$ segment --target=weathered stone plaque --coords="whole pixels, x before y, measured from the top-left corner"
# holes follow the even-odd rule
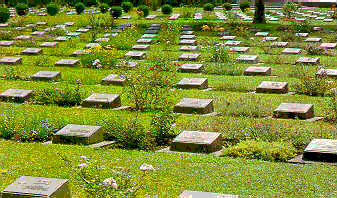
[[[180,40],[179,43],[179,45],[195,45],[196,44],[196,40],[182,39],[184,40]]]
[[[17,40],[30,40],[33,38],[31,36],[25,35],[22,35],[18,36],[14,39]]]
[[[179,83],[178,81],[177,88],[186,89],[190,89],[194,88],[201,89],[207,89],[208,87],[208,79],[206,78],[183,78]]]
[[[323,43],[318,47],[326,49],[332,49],[336,48],[337,44],[337,43]]]
[[[150,47],[150,45],[135,45],[131,48],[134,50],[148,50]]]
[[[224,44],[224,45],[229,46],[237,46],[241,44],[241,41],[228,40],[230,41],[226,41]]]
[[[244,72],[244,75],[249,76],[262,75],[266,76],[264,75],[271,75],[271,67],[258,67],[250,66],[252,67],[248,67]]]
[[[146,29],[145,34],[158,34],[159,32],[159,30],[147,30]]]
[[[300,54],[301,53],[301,49],[299,48],[286,48],[281,52],[284,54]]]
[[[254,64],[258,63],[258,56],[256,55],[240,55],[236,60],[237,62],[246,63],[250,63]]]
[[[36,55],[41,53],[43,51],[39,48],[27,48],[21,52],[23,53],[21,54],[30,55]]]
[[[155,40],[151,39],[145,39],[143,38],[138,40],[135,42],[140,43],[149,44],[153,42]]]
[[[289,43],[287,42],[273,42],[271,45],[271,47],[280,47],[280,48],[288,46]]]
[[[229,51],[239,52],[240,53],[244,53],[248,52],[250,48],[248,47],[233,47],[229,49],[231,50]]]
[[[199,114],[206,114],[214,112],[213,101],[212,99],[206,99],[188,98],[183,98],[179,103],[175,105],[174,110],[175,113],[183,113],[190,114],[194,113]]]
[[[89,31],[91,29],[83,28],[79,28],[81,29],[76,30],[76,32],[85,33]]]
[[[190,30],[185,30],[180,33],[183,35],[193,35],[194,33],[194,31]]]
[[[318,57],[300,57],[296,62],[296,64],[319,64],[320,62],[320,58]]]
[[[104,94],[94,93],[91,95],[82,102],[81,106],[83,107],[87,107],[104,108],[114,108],[119,107],[121,106],[121,102],[120,95],[118,94]]]
[[[187,63],[182,65],[178,68],[179,72],[192,73],[201,73],[203,71],[204,67],[204,65],[202,64],[189,64]]]
[[[45,34],[45,32],[37,31],[33,32],[30,34],[34,36],[43,37]]]
[[[169,20],[175,20],[179,19],[180,15],[181,14],[172,14],[169,18]]]
[[[13,102],[24,102],[29,99],[33,92],[33,90],[21,89],[8,89],[0,94],[0,100],[4,101]]]
[[[133,18],[129,15],[127,16],[123,16],[120,18],[125,19],[129,19]]]
[[[275,41],[279,38],[277,37],[264,37],[264,40],[267,41]]]
[[[89,49],[90,48],[100,47],[101,45],[97,43],[90,43],[86,44],[85,48]]]
[[[321,38],[309,37],[311,38],[308,38],[304,41],[307,42],[321,42]]]
[[[183,53],[180,57],[179,55],[179,60],[187,61],[190,60],[197,60],[200,56],[202,54],[196,53]]]
[[[125,84],[126,80],[126,79],[119,75],[113,74],[111,74],[109,75],[103,79],[102,80],[102,84],[111,85],[119,85],[123,86]]]
[[[155,34],[144,34],[144,36],[143,34],[141,38],[152,38],[152,39],[157,37],[157,35]]]
[[[235,40],[236,38],[236,36],[224,36],[219,39],[223,40]]]
[[[96,42],[108,42],[111,40],[108,38],[99,38],[94,41]]]
[[[194,35],[183,35],[179,38],[182,39],[194,39],[197,37]]]
[[[43,42],[45,43],[41,43],[40,46],[41,47],[54,47],[58,46],[58,42]]]
[[[63,42],[67,41],[68,39],[68,37],[64,36],[58,36],[60,37],[56,37],[54,40],[54,41]]]
[[[70,198],[71,196],[70,190],[68,184],[68,180],[63,179],[49,178],[41,177],[21,176],[21,177],[4,189],[2,193],[2,198],[15,198],[30,197],[35,198],[33,197],[58,198]]]
[[[64,25],[68,26],[72,26],[76,23],[74,22],[67,22],[65,23],[64,24]]]
[[[14,44],[16,42],[14,41],[0,41],[0,46],[10,46]]]
[[[337,77],[337,69],[321,69],[315,74],[318,75],[326,75],[332,77]]]
[[[303,157],[304,160],[318,161],[329,162],[337,162],[337,140],[331,139],[313,139],[304,150]]]
[[[185,31],[191,31],[192,30],[192,26],[190,25],[183,25],[182,30]]]
[[[145,19],[150,20],[154,19],[158,16],[156,15],[147,15],[149,16],[145,17]]]
[[[221,145],[221,133],[211,132],[188,131],[187,131],[184,131],[181,133],[175,138],[173,140],[169,149],[173,151],[190,152],[208,153],[215,152],[221,150],[222,146]]]
[[[48,25],[48,23],[46,22],[37,22],[36,25],[43,26]]]
[[[1,58],[0,59],[0,64],[21,64],[22,62],[22,58],[20,57],[3,57]]]
[[[73,52],[72,55],[72,56],[76,57],[77,56],[86,55],[91,53],[91,51],[87,50],[77,50]]]
[[[130,51],[126,54],[124,55],[127,57],[137,59],[143,59],[146,53],[144,52],[134,51]]]
[[[62,59],[58,61],[54,64],[57,66],[72,66],[77,65],[81,62],[80,61],[79,59]]]
[[[191,191],[184,191],[180,196],[179,198],[239,198],[239,196],[237,195],[222,194],[216,193],[207,192]]]
[[[290,103],[282,103],[278,108],[274,110],[273,115],[274,117],[279,118],[293,118],[297,117],[301,119],[309,119],[314,117],[314,106],[311,104]]]
[[[256,89],[256,93],[272,93],[283,94],[288,93],[288,82],[277,82],[267,81],[263,81]]]
[[[79,32],[69,32],[69,34],[68,32],[66,36],[74,37],[78,37],[82,34]]]
[[[32,76],[32,79],[37,80],[56,80],[60,78],[61,76],[61,72],[57,71],[40,71],[38,72]]]
[[[99,126],[82,125],[68,124],[63,128],[56,133],[52,138],[52,143],[71,144],[85,144],[85,145],[98,143],[103,141],[104,139],[104,134],[103,127]]]
[[[199,49],[199,47],[197,46],[184,46],[180,47],[180,50],[183,51],[198,51]]]
[[[267,32],[258,32],[254,35],[257,36],[262,37],[266,37],[270,34]]]
[[[322,31],[324,29],[321,27],[316,27],[318,26],[312,28],[314,29],[312,30],[317,31]],[[323,19],[323,18],[318,17],[319,19],[317,20]],[[316,19],[317,19],[317,18],[316,17]]]
[[[310,34],[308,33],[296,33],[295,36],[302,37],[306,37]]]

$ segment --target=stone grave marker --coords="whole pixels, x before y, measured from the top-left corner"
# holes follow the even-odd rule
[[[271,45],[271,47],[280,47],[280,48],[288,46],[289,43],[287,42],[273,42]]]
[[[80,62],[80,60],[78,59],[62,59],[60,60],[55,63],[55,66],[74,66],[79,64]]]
[[[122,86],[126,83],[126,79],[119,75],[113,74],[111,74],[109,75],[103,79],[102,80],[102,84],[109,85],[120,85]]]
[[[198,51],[199,49],[199,47],[197,46],[184,46],[180,47],[180,50],[183,51]]]
[[[321,69],[315,74],[318,75],[326,75],[330,77],[337,77],[337,69]]]
[[[288,93],[288,82],[279,82],[263,81],[256,89],[256,93],[272,93],[283,94]]]
[[[158,34],[159,32],[159,30],[147,30],[146,29],[145,34]]]
[[[254,64],[258,63],[258,56],[256,55],[240,55],[236,60],[237,62],[246,63],[250,63]]]
[[[184,40],[180,40],[179,43],[179,45],[195,45],[196,44],[196,40],[182,39]]]
[[[56,37],[54,40],[54,41],[63,42],[67,41],[68,39],[68,37],[64,36],[58,36],[60,37]]]
[[[231,50],[229,51],[239,52],[240,53],[244,53],[248,52],[250,48],[248,47],[233,47],[229,49]]]
[[[138,59],[142,59],[144,58],[146,53],[144,52],[134,51],[130,51],[126,54],[125,55],[126,57],[131,58]]]
[[[185,30],[180,33],[183,35],[193,35],[194,33],[194,31],[190,30]]]
[[[156,18],[158,16],[156,15],[147,15],[149,16],[145,17],[145,19],[150,20],[152,20]]]
[[[264,41],[276,41],[278,38],[279,37],[264,37]]]
[[[85,33],[89,31],[91,29],[83,28],[79,28],[81,29],[77,29],[76,32],[83,33]]]
[[[91,95],[82,102],[81,106],[83,107],[87,107],[104,108],[114,108],[119,107],[121,106],[121,102],[120,95],[118,94],[104,94],[94,93]]]
[[[68,26],[72,26],[76,23],[74,22],[65,22],[64,25]]]
[[[0,59],[0,64],[14,64],[12,65],[17,64],[22,64],[22,58],[20,57],[3,57],[1,58]]]
[[[86,145],[98,143],[103,141],[104,139],[104,134],[103,127],[99,126],[82,125],[68,124],[63,128],[56,133],[52,138],[52,143],[61,144],[82,144]]]
[[[17,40],[30,40],[33,38],[31,36],[27,35],[22,35],[18,36],[14,39]]]
[[[320,43],[322,44],[318,47],[325,49],[332,49],[336,48],[337,44],[337,43]]]
[[[207,89],[208,87],[208,79],[206,78],[183,78],[179,83],[178,81],[177,88],[186,89],[194,89],[192,88],[201,89]]]
[[[322,39],[321,38],[311,37],[309,38],[308,38],[304,41],[307,42],[321,42]]]
[[[266,37],[270,34],[267,32],[257,32],[255,35],[255,36],[260,37]]]
[[[179,55],[179,60],[185,61],[192,60],[197,60],[200,56],[202,54],[196,53],[183,53],[180,57]]]
[[[337,162],[337,140],[331,139],[313,139],[304,150],[303,157],[304,160],[318,161],[329,162]]]
[[[28,55],[36,55],[41,53],[43,51],[39,48],[27,48],[21,52],[23,53],[21,54]]]
[[[244,71],[244,75],[249,76],[261,75],[265,76],[267,75],[271,75],[271,67],[258,67],[250,66],[252,67],[249,67]]]
[[[178,20],[180,16],[180,14],[172,14],[169,18],[169,20]]]
[[[296,62],[296,64],[319,64],[320,62],[320,58],[318,57],[300,57]]]
[[[316,31],[322,31],[324,29],[321,27],[313,27],[313,30]],[[319,18],[322,19],[324,18]],[[317,18],[316,17],[316,19],[317,19]]]
[[[188,98],[183,98],[179,103],[174,106],[174,112],[177,113],[183,113],[190,114],[194,113],[199,114],[206,114],[214,112],[213,101],[212,99],[206,99]]]
[[[192,64],[186,63],[182,65],[178,68],[179,72],[190,73],[201,73],[203,71],[204,67],[204,65],[202,64]]]
[[[281,52],[284,54],[300,54],[301,53],[301,49],[299,48],[286,48]]]
[[[178,136],[174,138],[170,146],[170,150],[175,151],[187,152],[202,153],[208,153],[215,152],[221,150],[222,146],[221,145],[221,133],[211,132],[188,131],[183,131],[183,132],[178,135]]]
[[[136,41],[138,43],[149,44],[153,42],[155,40],[151,39],[140,39]]]
[[[76,56],[87,55],[91,53],[92,52],[88,50],[77,50],[73,52],[71,56],[78,57]]]
[[[68,180],[62,179],[50,178],[40,177],[22,176],[7,187],[2,191],[2,198],[11,198],[30,197],[63,198],[70,198],[71,196],[70,190],[68,184]]]
[[[5,28],[9,26],[7,23],[0,23],[0,28]]]
[[[333,19],[329,19],[331,18],[327,19],[324,19],[323,22],[333,22]]]
[[[78,37],[82,34],[79,32],[69,32],[69,34],[68,32],[66,36],[74,37]]]
[[[157,37],[157,35],[155,34],[144,34],[144,36],[143,34],[141,38],[152,38],[152,39]]]
[[[102,36],[104,37],[115,37],[119,34],[117,33],[107,33]]]
[[[183,25],[182,28],[183,31],[191,31],[192,30],[192,26],[190,25]]]
[[[0,94],[0,100],[4,101],[17,102],[24,102],[32,96],[33,90],[21,89],[8,89]]]
[[[133,18],[129,15],[127,16],[123,16],[120,18],[125,19],[129,19]]]
[[[302,37],[306,37],[310,34],[308,33],[296,33],[295,36]]]
[[[197,37],[194,35],[183,35],[179,38],[182,39],[193,39],[193,40]]]
[[[273,115],[274,117],[279,118],[293,118],[297,117],[301,119],[309,119],[314,117],[314,106],[311,104],[290,103],[289,103],[281,103],[278,108],[274,110]]]
[[[224,36],[219,39],[223,40],[235,40],[236,38],[236,36]]]
[[[85,48],[90,49],[91,48],[100,47],[101,45],[97,43],[90,43],[86,44]]]
[[[34,31],[36,32],[32,32],[31,35],[35,36],[42,37],[45,35],[45,32],[39,31]]]
[[[239,196],[237,195],[222,194],[209,192],[192,191],[188,191],[186,190],[181,194],[180,194],[179,198],[239,198]]]
[[[52,80],[56,80],[61,78],[61,72],[57,71],[40,71],[38,72],[32,76],[32,79],[35,80],[43,80],[47,81]]]
[[[108,38],[99,38],[94,41],[96,42],[108,42],[111,40]]]
[[[57,42],[43,42],[45,43],[41,43],[40,46],[41,47],[54,47],[58,46],[59,43]]]
[[[13,45],[15,42],[16,41],[0,41],[0,46],[7,46],[5,47]]]
[[[229,46],[237,46],[241,44],[241,41],[228,40],[230,41],[226,41],[224,44],[224,45]]]

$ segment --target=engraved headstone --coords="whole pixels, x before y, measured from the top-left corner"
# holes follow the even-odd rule
[[[270,45],[273,47],[282,47],[280,48],[288,46],[289,43],[287,42],[274,42]]]
[[[87,55],[91,53],[91,51],[87,50],[77,50],[73,52],[72,55],[73,56],[75,57],[83,55]]]
[[[0,64],[21,64],[22,62],[22,58],[20,57],[3,57],[1,58],[0,59]]]
[[[41,47],[54,47],[58,46],[58,42],[43,42],[45,43],[41,43],[40,46]]]
[[[18,36],[14,39],[17,40],[30,40],[33,38],[31,36],[25,35],[22,35]]]
[[[194,39],[197,37],[194,35],[183,35],[179,38],[182,39]]]
[[[248,67],[244,72],[244,75],[248,76],[263,75],[271,75],[271,67],[258,67],[250,66],[252,67]]]
[[[281,52],[284,54],[300,54],[301,53],[301,49],[299,48],[286,48]]]
[[[135,45],[131,48],[134,50],[148,50],[150,47],[150,45]]]
[[[155,34],[144,34],[144,36],[143,34],[141,38],[155,38],[158,36]]]
[[[255,35],[255,36],[260,37],[266,37],[270,34],[267,32],[257,32]]]
[[[45,32],[37,31],[33,32],[30,34],[34,36],[43,37],[45,34]]]
[[[23,53],[21,54],[30,55],[36,55],[41,53],[43,51],[39,48],[27,48],[21,52]]]
[[[181,49],[179,50],[184,51],[195,51],[199,50],[199,46],[183,46],[179,48]]]
[[[179,198],[239,198],[239,196],[237,195],[222,194],[216,193],[207,192],[191,191],[184,191],[180,196]]]
[[[169,20],[175,20],[179,19],[180,15],[181,14],[172,14],[169,18]]]
[[[337,43],[323,43],[318,47],[326,49],[332,49],[336,48],[337,44]]]
[[[83,107],[87,107],[104,108],[114,108],[119,107],[121,106],[121,102],[120,95],[118,94],[104,94],[94,93],[91,95],[82,102],[81,106]]]
[[[158,34],[159,32],[159,30],[147,30],[146,29],[145,34]]]
[[[158,16],[156,15],[147,15],[149,16],[145,17],[145,19],[150,20],[154,19]]]
[[[66,36],[74,37],[78,37],[82,34],[79,32],[69,32],[69,34],[68,32]]]
[[[256,55],[241,55],[235,60],[238,62],[246,63],[250,63],[254,64],[258,63],[258,56]]]
[[[179,60],[186,61],[193,60],[197,60],[200,56],[202,54],[196,53],[183,53],[183,54],[179,56]]]
[[[190,30],[185,30],[180,33],[183,35],[193,35],[194,33],[194,31]]]
[[[274,110],[273,115],[274,117],[279,118],[293,118],[297,117],[301,119],[309,119],[314,117],[314,106],[311,104],[290,103],[289,103],[281,103],[278,108]]]
[[[99,126],[82,125],[68,124],[63,128],[56,133],[52,138],[52,143],[71,144],[85,144],[85,145],[98,143],[103,141],[104,139],[104,134],[103,127]]]
[[[320,75],[326,75],[332,77],[337,77],[337,69],[321,69],[315,74]]]
[[[86,44],[85,48],[90,49],[91,48],[100,47],[101,45],[97,43],[90,43]]]
[[[256,93],[271,93],[284,94],[288,92],[288,82],[279,82],[263,81],[256,89]]]
[[[248,47],[233,47],[229,49],[231,50],[229,51],[239,52],[240,53],[244,53],[248,52],[250,48]]]
[[[296,62],[296,64],[319,64],[320,62],[320,58],[318,57],[300,57]]]
[[[337,162],[337,140],[331,139],[313,139],[304,150],[303,157],[304,160],[318,161],[329,162]]]
[[[72,66],[77,65],[81,62],[80,61],[79,59],[62,59],[58,61],[54,64],[57,66]]]
[[[68,40],[68,37],[64,36],[58,36],[60,37],[56,37],[54,40],[54,41],[63,42]]]
[[[40,71],[38,72],[32,76],[32,79],[35,80],[56,80],[60,78],[61,76],[61,72],[57,71]]]
[[[24,102],[32,95],[33,91],[34,90],[20,89],[9,89],[1,93],[0,94],[0,100],[4,101],[17,102]]]
[[[236,38],[236,36],[225,36],[221,37],[221,40],[235,40]]]
[[[85,33],[89,31],[91,29],[83,28],[79,28],[81,29],[77,29],[76,32],[83,33]]]
[[[174,112],[177,113],[183,113],[190,114],[194,113],[201,114],[206,114],[214,112],[213,101],[212,99],[206,99],[188,98],[183,98],[179,103],[174,106]]]
[[[170,146],[170,150],[174,151],[189,152],[208,153],[215,152],[221,149],[222,148],[221,143],[221,133],[211,132],[188,131],[187,131],[183,131],[183,132],[178,135],[178,136],[174,138]]]
[[[119,75],[113,74],[111,74],[109,75],[103,79],[102,80],[102,84],[111,85],[122,85],[123,87],[124,83],[125,85],[126,79]]]
[[[208,79],[206,78],[183,78],[179,83],[178,81],[177,88],[186,89],[190,89],[194,88],[201,89],[207,89],[208,87]]]
[[[306,37],[310,34],[308,33],[296,33],[295,36],[302,37]]]
[[[275,41],[279,38],[277,37],[264,37],[264,39],[262,40],[267,41]]]
[[[178,68],[179,72],[192,73],[201,73],[203,71],[204,67],[204,65],[202,64],[189,64],[187,63],[182,65]]]
[[[230,41],[226,41],[224,44],[224,45],[229,46],[237,46],[241,44],[241,41],[228,40]]]
[[[139,59],[143,59],[146,53],[144,52],[134,51],[130,51],[126,54],[124,55],[129,58]]]
[[[180,40],[179,43],[179,45],[195,45],[196,44],[196,40],[182,39],[184,40]]]
[[[70,190],[68,184],[68,180],[62,179],[50,178],[40,177],[22,176],[2,191],[2,198],[15,198],[30,197],[35,198],[33,197],[58,198],[70,198],[71,196]]]
[[[308,38],[304,41],[307,42],[321,42],[322,39],[321,38],[311,37],[309,38]]]
[[[151,39],[142,39],[144,38],[140,39],[135,42],[140,43],[148,44],[153,42],[155,40]]]
[[[94,41],[96,42],[108,42],[111,40],[108,38],[99,38]]]

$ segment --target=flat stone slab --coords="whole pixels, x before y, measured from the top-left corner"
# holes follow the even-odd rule
[[[0,41],[0,46],[10,46],[14,44],[16,42],[14,41]]]
[[[206,114],[214,112],[213,101],[212,99],[206,99],[188,98],[184,98],[177,104],[176,104],[173,111],[176,113],[180,113],[193,114],[193,113],[200,114]]]
[[[195,45],[196,44],[196,40],[184,39],[179,41],[179,45]]]
[[[131,48],[134,50],[148,50],[150,47],[150,45],[135,45]]]
[[[219,39],[223,40],[234,40],[238,37],[234,36],[224,36]]]
[[[326,75],[330,77],[337,77],[337,69],[321,69],[315,74],[318,75]]]
[[[304,150],[303,157],[304,160],[318,161],[329,162],[337,162],[337,140],[331,139],[313,139]]]
[[[192,191],[187,191],[187,190],[180,194],[179,198],[239,198],[239,196],[237,195],[222,194],[209,192]]]
[[[22,176],[7,187],[2,191],[2,197],[4,198],[11,197],[15,198],[24,197],[56,197],[71,198],[70,188],[69,190],[68,180],[64,179],[49,178],[41,177]]]
[[[102,36],[104,37],[115,37],[119,34],[117,33],[107,33]]]
[[[55,144],[82,144],[86,145],[98,143],[103,141],[104,139],[104,134],[103,127],[99,126],[82,125],[68,124],[63,128],[56,133],[52,138],[52,143]]]
[[[20,57],[3,57],[1,58],[0,59],[0,64],[11,64],[13,65],[18,64],[22,64],[22,58]]]
[[[120,85],[122,86],[126,83],[126,79],[119,75],[115,74],[111,74],[109,75],[103,79],[102,80],[102,84],[111,85]]]
[[[96,42],[109,42],[110,40],[110,38],[99,38],[94,41]]]
[[[177,88],[186,89],[194,89],[192,88],[201,89],[207,89],[208,87],[208,79],[206,78],[183,78],[182,80],[178,82],[177,87]]]
[[[45,32],[41,31],[34,31],[36,32],[32,32],[31,35],[35,36],[42,37],[45,35]]]
[[[41,54],[42,53],[42,49],[38,48],[27,48],[21,52],[23,53],[21,54],[30,55],[34,55]]]
[[[87,50],[77,50],[73,52],[72,55],[73,56],[75,57],[83,55],[87,55],[91,53],[91,51]]]
[[[193,35],[194,33],[194,31],[190,30],[184,30],[180,33],[183,35]]]
[[[8,89],[0,94],[0,100],[10,102],[24,102],[30,98],[33,92],[33,90],[23,89]]]
[[[136,41],[138,43],[149,44],[153,42],[155,40],[151,39],[145,39],[143,38]]]
[[[159,30],[153,29],[149,29],[145,31],[145,34],[158,34],[159,32]]]
[[[133,51],[129,51],[126,55],[125,53],[125,57],[137,59],[142,59],[144,58],[146,53],[145,52]]]
[[[199,46],[183,46],[179,48],[181,49],[179,50],[184,51],[198,51],[199,50]]]
[[[119,107],[121,106],[121,102],[120,95],[118,94],[104,94],[94,93],[91,95],[82,102],[81,106],[84,107],[104,108],[114,108]]]
[[[67,41],[69,38],[66,36],[58,36],[60,37],[56,37],[54,40],[54,41],[63,42]]]
[[[332,49],[336,48],[337,44],[337,43],[323,43],[318,47],[325,49]]]
[[[75,25],[75,22],[65,22],[64,25],[68,26],[72,26]]]
[[[144,36],[143,34],[141,38],[143,38],[148,39],[146,38],[151,39],[158,37],[158,35],[154,34],[144,34]]]
[[[41,43],[40,46],[41,47],[54,47],[58,46],[59,43],[57,42],[43,42],[45,43]]]
[[[258,63],[259,59],[258,61],[258,56],[256,55],[241,55],[235,60],[238,62],[245,63],[249,63],[254,64]]]
[[[289,42],[273,42],[271,45],[271,47],[279,47],[280,48],[288,46]]]
[[[230,48],[230,51],[242,53],[244,53],[248,52],[250,48],[248,47],[234,47]]]
[[[182,40],[187,39],[193,39],[193,40],[197,37],[194,35],[182,35],[182,37],[181,35],[179,39],[184,39]]]
[[[309,119],[314,117],[314,106],[311,104],[290,103],[289,103],[281,103],[278,108],[274,110],[273,115],[273,117],[280,118],[293,118],[297,117],[300,119]]]
[[[204,65],[202,64],[191,64],[187,63],[182,65],[178,68],[179,73],[180,72],[189,73],[201,73],[203,71],[204,67]]]
[[[57,71],[40,71],[38,72],[32,76],[32,79],[35,80],[47,80],[45,81],[52,80],[56,80],[61,78],[61,72]]]
[[[271,75],[271,67],[260,67],[250,66],[252,67],[248,67],[244,72],[244,75],[247,76],[251,76],[262,75],[264,76]]]
[[[267,37],[269,34],[269,32],[258,32],[254,35],[256,36],[261,37]]]
[[[86,44],[85,48],[89,49],[92,48],[98,47],[102,46],[98,43],[90,43]]]
[[[221,145],[221,133],[211,132],[188,131],[187,131],[184,131],[181,133],[175,138],[173,140],[170,147],[170,150],[176,151],[187,152],[208,153],[215,152],[219,150],[221,150],[222,146]]]
[[[308,33],[296,33],[295,36],[302,37],[306,37],[310,34]]]
[[[185,61],[191,60],[194,61],[192,60],[197,60],[201,55],[200,53],[184,53],[177,59]]]
[[[226,46],[237,46],[241,44],[241,41],[238,41],[231,40],[227,41],[223,44]]]
[[[77,65],[81,62],[80,61],[79,59],[62,59],[58,61],[54,64],[57,66],[72,66]]]
[[[156,15],[147,15],[149,16],[145,17],[145,19],[150,20],[154,19],[158,16]]]
[[[31,40],[32,38],[32,36],[25,35],[22,35],[18,36],[14,39],[17,40]]]
[[[68,32],[66,36],[74,37],[78,37],[82,34],[79,32],[69,32],[69,34]]]
[[[278,40],[279,37],[264,37],[264,39],[262,40],[267,41],[274,41]]]
[[[278,82],[266,81],[262,81],[260,85],[256,88],[256,93],[272,93],[283,94],[288,93],[288,82]]]
[[[180,16],[180,14],[172,14],[169,18],[169,20],[178,20]]]
[[[322,39],[320,38],[311,37],[309,38],[308,38],[304,41],[307,42],[321,42]]]
[[[85,33],[89,31],[91,29],[83,28],[79,28],[81,29],[77,29],[76,32]]]
[[[281,52],[284,54],[300,54],[301,53],[301,49],[299,48],[286,48]]]
[[[320,58],[318,57],[300,57],[296,62],[296,64],[319,64],[320,62]]]

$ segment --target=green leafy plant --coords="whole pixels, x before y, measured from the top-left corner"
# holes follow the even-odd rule
[[[101,3],[103,4],[99,4],[101,5],[99,6],[102,13],[106,13],[108,11],[109,7],[109,5],[105,3]]]
[[[232,8],[232,7],[231,3],[224,3],[223,6],[223,8],[227,11],[231,10]]]
[[[10,17],[9,9],[7,8],[0,8],[0,23],[6,23]]]
[[[114,16],[112,17],[116,19],[119,18],[121,15],[122,17],[122,7],[118,6],[113,6],[110,11],[111,16]]]
[[[15,8],[16,8],[16,11],[18,15],[22,16],[27,14],[28,10],[28,5],[24,3],[20,3],[18,4],[17,4]]]
[[[251,7],[250,6],[250,2],[245,1],[241,1],[239,6],[242,12],[245,12],[247,8]]]
[[[292,2],[287,2],[289,3],[284,4],[282,8],[283,13],[285,14],[287,18],[290,18],[293,14],[293,13],[297,11],[299,7],[298,4],[296,4]]]
[[[204,12],[205,11],[213,11],[215,6],[211,3],[207,3],[203,5]]]
[[[142,17],[147,17],[148,16],[150,11],[149,12],[149,7],[145,5],[142,5],[138,7],[137,10],[137,11],[141,13]]]
[[[54,16],[58,13],[59,9],[58,5],[54,3],[50,3],[49,5],[48,3],[47,10],[47,11],[50,16]]]
[[[79,2],[75,4],[75,7],[77,14],[81,14],[84,10],[85,9],[85,5],[83,3]]]
[[[121,6],[122,6],[124,12],[126,12],[126,13],[132,10],[133,6],[134,5],[130,2],[122,2]]]
[[[167,4],[166,4],[162,6],[161,9],[162,13],[167,15],[171,14],[173,10],[171,5]]]

